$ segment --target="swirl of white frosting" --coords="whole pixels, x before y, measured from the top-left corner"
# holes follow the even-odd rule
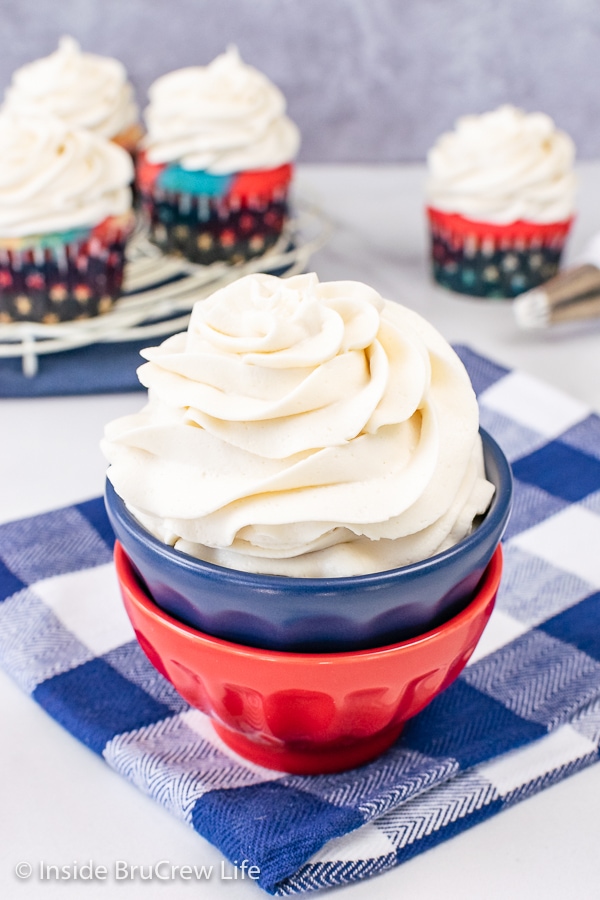
[[[267,77],[254,68],[243,63],[236,49],[232,47],[205,67],[189,67],[161,76],[149,89],[150,104],[145,111],[147,130],[145,144],[149,161],[156,164],[176,161],[186,170],[201,170],[216,174],[227,174],[247,170],[275,168],[293,160],[297,153],[300,141],[298,128],[285,114],[286,103],[283,94]]]
[[[72,128],[62,120],[48,115],[18,116],[3,111],[0,119],[0,237],[15,238],[97,225],[109,216],[123,216],[131,207],[131,192],[129,186],[133,176],[133,166],[129,153],[109,141],[89,131]]]
[[[17,70],[5,95],[5,109],[21,114],[50,113],[63,119],[72,126],[86,128],[108,138],[113,138],[137,122],[139,113],[132,86],[128,81],[124,66],[118,60],[82,52],[72,37],[62,37],[56,51],[48,56],[28,64]]]
[[[429,177],[426,190],[429,205],[444,212],[460,214],[473,220],[501,224],[522,220],[537,223],[559,222],[568,219],[574,212],[576,183],[573,168],[575,150],[571,137],[556,128],[551,118],[543,113],[530,114],[506,104],[493,112],[462,117],[457,122],[454,131],[443,134],[428,153]]]
[[[445,340],[415,312],[382,298],[372,289],[358,282],[320,283],[314,273],[283,279],[261,274],[244,277],[195,305],[188,330],[143,353],[148,362],[137,373],[149,392],[149,402],[141,412],[109,423],[103,443],[111,482],[138,520],[158,538],[190,554],[229,568],[303,577],[344,576],[385,570],[431,556],[468,535],[475,517],[486,510],[493,491],[484,474],[476,398],[463,365]]]

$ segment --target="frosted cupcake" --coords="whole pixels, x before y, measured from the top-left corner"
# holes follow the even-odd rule
[[[196,263],[207,264],[217,261],[238,262],[259,256],[276,243],[289,216],[288,193],[300,140],[297,126],[285,115],[286,103],[282,92],[256,69],[243,63],[236,49],[231,48],[207,66],[185,68],[160,77],[149,89],[149,105],[145,112],[147,133],[137,166],[137,184],[152,240],[165,252],[179,254]]]
[[[108,311],[121,291],[126,241],[133,227],[130,183],[133,176],[133,165],[130,155],[121,147],[87,130],[74,128],[62,120],[48,115],[16,116],[4,111],[0,116],[0,322],[25,321],[52,323],[96,315]]]
[[[20,114],[49,113],[63,119],[71,126],[85,128],[134,152],[142,135],[138,108],[124,66],[116,59],[81,52],[78,43],[71,37],[62,37],[56,51],[48,56],[30,63],[17,70],[5,95],[5,109]]]
[[[427,210],[431,235],[433,276],[441,285],[461,293],[487,297],[513,297],[552,278],[557,272],[563,247],[573,220],[575,205],[574,145],[569,136],[556,128],[550,117],[542,113],[528,114],[507,104],[492,112],[458,119],[454,131],[441,135],[428,155]]]

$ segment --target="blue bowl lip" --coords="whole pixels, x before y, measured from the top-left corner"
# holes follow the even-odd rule
[[[392,569],[357,576],[303,577],[253,573],[221,566],[193,557],[162,542],[143,527],[132,514],[107,477],[105,489],[105,501],[107,508],[121,523],[137,542],[148,545],[152,552],[178,567],[216,582],[226,578],[228,582],[263,592],[292,593],[315,591],[326,591],[362,588],[366,590],[377,585],[402,578],[411,579],[418,576],[432,566],[439,568],[449,563],[456,557],[483,543],[497,531],[499,543],[506,525],[512,504],[513,480],[510,464],[500,446],[485,429],[480,427],[479,431],[482,438],[485,459],[489,452],[499,471],[498,486],[492,499],[490,508],[475,530],[460,542],[439,553],[420,561]]]

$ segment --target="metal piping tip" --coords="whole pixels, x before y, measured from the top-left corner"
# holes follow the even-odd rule
[[[590,263],[585,263],[560,273],[543,285],[525,293],[516,298],[513,305],[514,313],[518,326],[524,329],[542,329],[558,323],[577,321],[600,317],[600,268]]]

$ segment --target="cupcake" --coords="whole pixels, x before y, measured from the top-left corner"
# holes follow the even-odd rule
[[[442,135],[428,154],[427,209],[431,238],[433,274],[436,281],[454,291],[477,296],[511,298],[552,278],[558,270],[562,251],[573,220],[575,203],[574,144],[568,135],[557,129],[550,117],[542,113],[529,114],[506,104],[493,112],[459,118],[453,131]]]
[[[133,165],[130,155],[121,147],[90,131],[72,127],[63,120],[47,115],[15,115],[5,111],[0,116],[0,322],[27,321],[51,323],[92,316],[108,311],[121,291],[126,241],[133,227],[130,183],[133,176]]]
[[[137,184],[151,239],[166,253],[181,255],[194,263],[209,264],[219,260],[235,264],[261,255],[279,240],[289,214],[288,193],[299,143],[299,130],[285,114],[286,103],[281,91],[256,69],[243,63],[236,49],[231,48],[207,66],[183,68],[161,77],[151,86],[145,115],[147,134],[137,164]]]
[[[134,92],[123,65],[115,59],[82,52],[73,37],[62,37],[57,50],[49,56],[30,63],[17,70],[5,95],[5,109],[20,114],[49,113],[65,120],[70,126],[85,128],[122,146],[130,152],[134,152],[142,135],[138,109],[134,97]]]

